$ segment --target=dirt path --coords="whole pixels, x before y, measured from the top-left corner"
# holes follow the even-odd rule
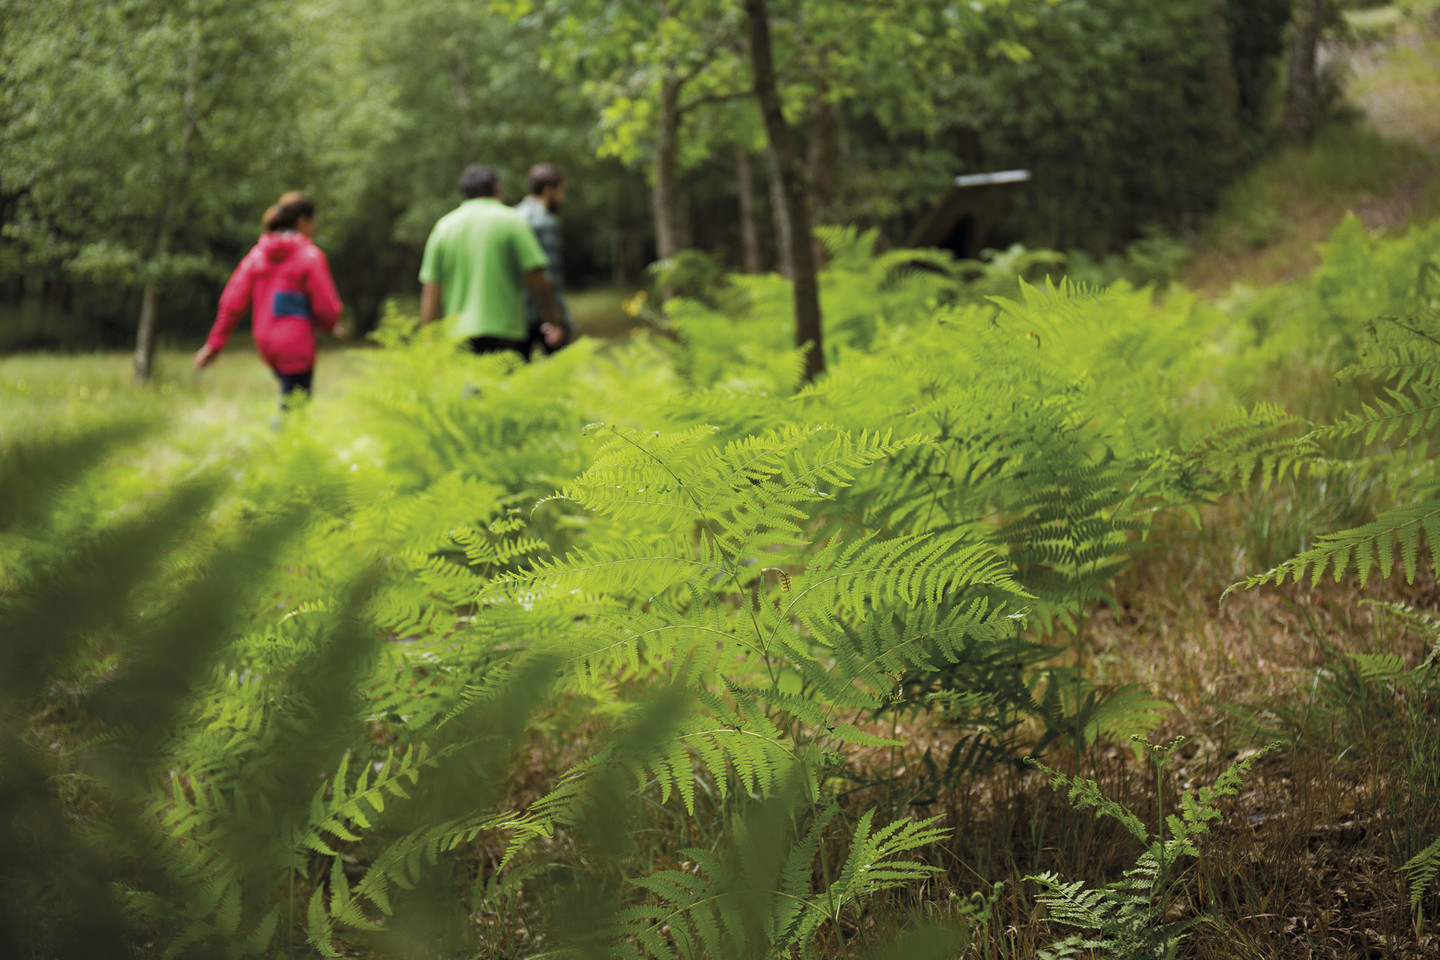
[[[1399,23],[1391,40],[1363,47],[1350,53],[1350,66],[1353,77],[1349,84],[1348,98],[1362,113],[1377,132],[1389,139],[1414,141],[1440,156],[1440,104],[1435,99],[1440,76],[1440,24],[1433,20]]]
[[[1185,286],[1216,298],[1227,295],[1236,285],[1263,286],[1306,278],[1320,262],[1320,247],[1349,213],[1357,215],[1370,230],[1393,233],[1440,217],[1440,18],[1402,19],[1393,7],[1368,12],[1357,28],[1357,39],[1322,50],[1322,64],[1346,66],[1344,101],[1360,116],[1354,125],[1330,124],[1307,146],[1276,149],[1232,187],[1211,222],[1193,241],[1190,259],[1180,274]]]

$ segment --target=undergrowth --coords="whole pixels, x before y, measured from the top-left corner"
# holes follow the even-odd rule
[[[1410,821],[1387,848],[1415,931],[1433,918],[1435,730],[1433,658],[1334,657],[1321,706],[1364,716],[1322,741],[1308,713],[1239,711],[1247,737],[1278,736],[1274,754],[1161,750],[1158,774],[1128,756],[1131,740],[1180,723],[1166,687],[1119,668],[1102,640],[1135,607],[1126,591],[1144,565],[1198,562],[1185,551],[1227,511],[1277,509],[1308,484],[1358,476],[1355,529],[1315,539],[1341,512],[1297,522],[1306,549],[1246,586],[1349,572],[1419,576],[1432,568],[1434,382],[1436,229],[1381,245],[1349,225],[1333,240],[1322,274],[1287,309],[1224,311],[1185,295],[1042,282],[995,295],[969,266],[910,251],[875,256],[872,235],[829,231],[830,375],[802,388],[778,277],[730,277],[724,296],[672,301],[652,319],[666,329],[609,350],[584,341],[537,365],[459,355],[432,330],[392,314],[342,397],[321,397],[227,456],[175,457],[161,470],[135,454],[174,427],[163,402],[71,404],[62,420],[33,404],[27,426],[7,434],[0,468],[3,676],[3,934],[18,956],[834,956],[905,943],[915,956],[1165,955],[1202,946],[1230,909],[1204,872],[1237,848],[1241,827],[1209,827],[1243,798],[1236,774],[1253,763],[1257,795],[1268,796],[1266,765],[1351,747],[1401,723]],[[1027,759],[1072,789],[1068,803],[1107,815],[1091,824],[1045,793]],[[1350,399],[1327,398],[1319,369],[1349,365]],[[1093,932],[1067,941],[1036,909]],[[1306,394],[1257,387],[1261,375],[1290,377]],[[1422,625],[1433,611],[1416,604],[1392,615]],[[1257,524],[1250,557],[1272,536]],[[1153,828],[1126,811],[1154,808]]]

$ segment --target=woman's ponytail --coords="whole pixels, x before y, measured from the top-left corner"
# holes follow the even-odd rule
[[[262,219],[262,226],[266,232],[281,232],[295,229],[298,222],[302,217],[314,217],[316,208],[314,201],[302,191],[289,191],[282,195],[275,205],[268,209]]]

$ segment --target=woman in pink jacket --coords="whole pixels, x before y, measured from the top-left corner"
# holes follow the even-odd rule
[[[264,215],[265,233],[233,272],[220,298],[217,317],[206,343],[193,357],[198,369],[214,361],[247,308],[251,311],[254,339],[259,353],[280,379],[282,399],[296,389],[311,391],[315,354],[315,329],[317,325],[343,339],[349,333],[338,324],[342,307],[323,252],[311,242],[315,224],[315,203],[305,194],[292,190]]]

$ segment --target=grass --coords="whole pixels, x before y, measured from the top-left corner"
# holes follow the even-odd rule
[[[84,354],[53,354],[34,352],[0,355],[0,421],[9,431],[42,429],[61,424],[83,407],[118,403],[150,413],[169,413],[175,426],[164,442],[183,446],[206,445],[218,431],[233,433],[247,425],[269,422],[278,396],[275,379],[255,354],[252,341],[244,334],[233,337],[221,358],[204,372],[193,369],[190,349],[173,346],[157,350],[151,383],[138,393],[132,386],[132,354],[119,351]],[[613,340],[626,338],[638,324],[621,307],[627,292],[607,287],[576,292],[566,298],[581,334]],[[319,344],[315,387],[319,403],[342,396],[347,382],[359,374],[365,343],[341,344],[324,337]],[[17,313],[3,317],[6,330],[27,332],[40,315],[31,304],[25,320]],[[397,300],[396,307],[413,314],[419,301]]]
[[[1224,293],[1236,284],[1265,285],[1305,278],[1319,262],[1317,247],[1351,211],[1372,230],[1393,234],[1440,217],[1440,117],[1433,105],[1440,102],[1440,46],[1435,27],[1421,17],[1434,11],[1413,11],[1403,18],[1396,7],[1380,7],[1360,15],[1367,33],[1390,37],[1361,48],[1352,58],[1352,77],[1346,91],[1347,104],[1358,117],[1328,121],[1311,144],[1283,149],[1267,157],[1228,191],[1210,225],[1197,238],[1180,278],[1190,287],[1214,295]]]
[[[1237,283],[1264,285],[1302,279],[1319,265],[1318,247],[1350,212],[1356,213],[1370,229],[1390,233],[1402,232],[1407,226],[1440,218],[1440,160],[1418,144],[1387,139],[1367,127],[1336,123],[1322,130],[1311,146],[1284,149],[1247,174],[1229,191],[1210,227],[1199,239],[1180,277],[1189,287],[1214,294],[1223,293]]]
[[[637,322],[625,312],[621,302],[630,294],[612,286],[565,294],[576,328],[586,335],[611,339],[622,338],[637,326]]]

